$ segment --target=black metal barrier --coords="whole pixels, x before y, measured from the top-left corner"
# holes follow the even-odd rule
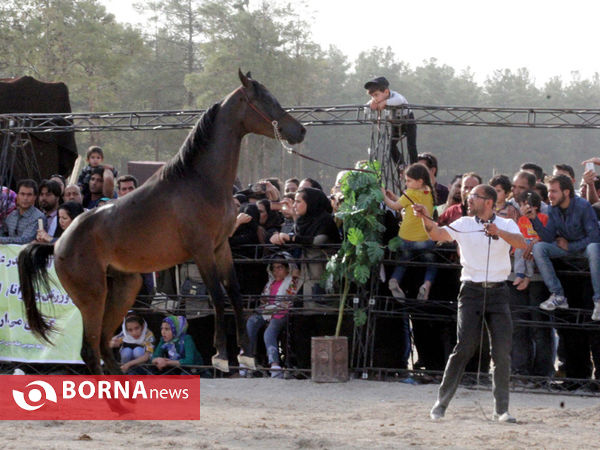
[[[345,310],[342,333],[349,337],[350,367],[354,377],[422,383],[439,381],[446,361],[456,341],[456,314],[460,267],[455,249],[449,245],[434,249],[435,263],[414,260],[401,263],[408,266],[402,287],[408,298],[398,299],[392,297],[380,276],[382,269],[387,277],[398,263],[395,253],[386,253],[382,266],[372,268],[372,276],[366,288],[352,287]],[[556,262],[557,272],[564,286],[571,308],[550,313],[540,310],[537,303],[521,301],[526,294],[511,288],[511,306],[515,334],[545,329],[554,336],[554,329],[567,347],[566,355],[559,350],[559,356],[566,357],[565,372],[555,376],[539,376],[535,374],[516,374],[512,377],[514,390],[538,389],[547,392],[574,392],[579,395],[599,395],[600,391],[600,322],[591,322],[591,285],[585,259],[570,259]],[[206,363],[213,353],[214,317],[210,299],[203,289],[201,278],[196,274],[180,276],[183,269],[179,266],[160,273],[157,295],[138,296],[134,309],[144,317],[158,341],[161,321],[165,314],[185,315],[189,321],[189,331]],[[310,375],[310,340],[312,336],[332,335],[337,321],[339,297],[337,293],[310,295],[300,293],[292,299],[288,322],[280,344],[285,377],[306,378]],[[287,260],[271,256],[282,249],[267,244],[234,249],[234,262],[241,284],[245,309],[249,315],[257,306],[262,288],[266,282],[266,264]],[[4,363],[0,369],[3,373],[23,367],[27,373],[50,372],[81,373],[82,365]],[[415,300],[426,265],[435,264],[439,269],[429,300]],[[237,350],[232,310],[230,306],[226,309],[228,348],[232,375],[237,373]],[[323,253],[309,258],[300,256],[294,260],[298,265],[325,263],[329,255],[335,253],[339,246],[326,245],[318,247]],[[481,386],[486,387],[489,362],[489,345],[485,341],[482,356]],[[211,376],[224,376],[207,365],[183,369],[185,373],[201,373]],[[470,385],[478,366],[479,351],[467,368],[464,384]],[[265,349],[259,334],[257,355],[259,366],[266,367]],[[401,324],[410,322],[410,345],[405,338],[406,331]],[[254,375],[269,376],[268,369],[263,368]],[[354,319],[363,316],[364,323],[357,325]],[[410,353],[408,364],[403,355]],[[285,246],[288,251],[299,246]],[[249,287],[245,281],[252,280]]]

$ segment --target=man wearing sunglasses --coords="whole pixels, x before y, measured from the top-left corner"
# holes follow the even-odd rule
[[[425,229],[433,241],[457,241],[460,250],[461,274],[461,286],[458,297],[457,342],[448,360],[436,402],[430,413],[431,420],[443,419],[449,403],[455,393],[466,366],[478,347],[481,340],[482,327],[485,320],[491,343],[494,370],[493,374],[494,420],[511,423],[517,420],[508,413],[510,368],[512,339],[512,324],[509,306],[509,292],[506,281],[511,271],[510,247],[525,248],[526,243],[516,223],[511,220],[496,216],[493,209],[496,201],[496,191],[490,186],[481,184],[472,189],[467,198],[468,216],[461,217],[448,226],[439,227],[436,223],[427,218],[427,211],[423,205],[413,205],[414,214],[422,218]]]

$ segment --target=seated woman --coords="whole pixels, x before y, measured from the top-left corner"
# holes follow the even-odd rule
[[[161,324],[161,338],[152,355],[152,364],[161,372],[166,370],[171,367],[179,368],[183,366],[192,365],[202,365],[203,361],[201,356],[197,349],[191,336],[186,333],[188,325],[187,321],[184,316],[176,316],[172,315],[166,317]]]
[[[50,236],[46,231],[42,229],[38,230],[36,237],[36,242],[55,242],[69,226],[78,215],[82,214],[84,210],[81,204],[74,202],[67,202],[62,204],[58,208],[58,226],[54,237]]]
[[[294,204],[297,216],[294,232],[289,234],[277,233],[272,236],[271,243],[278,245],[289,243],[315,245],[337,243],[341,241],[340,234],[332,215],[332,207],[330,201],[322,190],[306,187],[297,191]],[[324,292],[319,283],[325,268],[325,262],[302,264],[302,274],[304,286],[303,291],[304,295],[318,295]],[[307,259],[325,258],[326,254],[322,249],[309,247],[303,249],[302,256]]]
[[[263,290],[259,307],[248,319],[246,326],[253,355],[256,351],[258,333],[263,326],[267,325],[264,335],[264,340],[267,352],[268,361],[272,369],[271,378],[283,378],[283,372],[278,370],[281,369],[278,346],[278,338],[288,319],[288,309],[291,304],[291,297],[297,293],[301,285],[297,272],[297,268],[295,264],[287,262],[273,262],[267,266],[269,280]],[[286,252],[275,254],[274,258],[284,258],[291,261],[291,255]],[[245,375],[243,369],[240,374]]]
[[[133,375],[147,374],[149,372],[142,367],[136,367],[149,361],[154,349],[155,338],[151,330],[149,330],[146,321],[141,317],[134,313],[130,313],[124,319],[122,326],[122,330],[117,336],[113,337],[110,343],[111,348],[119,348],[121,367],[122,373]]]

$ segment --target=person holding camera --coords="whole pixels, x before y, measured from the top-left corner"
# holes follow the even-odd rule
[[[518,219],[517,223],[519,228],[525,239],[528,246],[526,250],[520,249],[516,249],[514,255],[514,271],[516,276],[513,284],[517,290],[526,290],[535,271],[535,264],[534,260],[525,258],[524,255],[525,251],[531,252],[534,244],[540,240],[529,218],[522,214]],[[536,216],[545,227],[548,221],[548,216],[540,212],[541,204],[541,198],[535,191],[526,191],[516,199],[519,203],[521,210],[525,210],[529,207],[533,208]]]
[[[584,165],[584,171],[581,184],[582,188],[581,196],[587,200],[592,204],[597,203],[600,199],[597,188],[598,178],[594,166],[596,165],[600,165],[600,158],[595,157],[582,162],[582,165]],[[585,185],[585,189],[583,188]]]

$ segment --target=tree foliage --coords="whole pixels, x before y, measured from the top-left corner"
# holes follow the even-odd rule
[[[600,100],[600,74],[584,80],[576,72],[569,81],[556,77],[541,85],[527,69],[512,70],[500,68],[479,85],[469,69],[460,72],[430,57],[414,68],[400,59],[392,46],[366,49],[352,62],[337,47],[323,48],[314,42],[306,6],[301,2],[266,1],[251,3],[246,0],[138,0],[140,27],[117,21],[98,0],[6,0],[0,4],[0,44],[4,52],[0,64],[0,76],[6,78],[29,75],[45,81],[64,81],[69,87],[73,111],[96,111],[167,110],[186,108],[207,108],[238,86],[237,69],[248,70],[274,93],[284,106],[307,105],[361,104],[369,100],[362,86],[367,79],[384,74],[393,88],[414,104],[566,108],[596,108]],[[435,153],[439,161],[438,178],[445,183],[455,174],[473,170],[488,178],[494,170],[511,174],[524,160],[537,162],[549,171],[553,163],[563,162],[576,167],[598,147],[600,137],[593,131],[418,126],[418,149]],[[275,141],[252,136],[244,142],[239,174],[245,183],[267,175],[312,177],[330,185],[335,175],[327,168],[283,153]],[[122,169],[125,161],[135,159],[166,159],[177,151],[186,131],[135,133],[100,133],[76,135],[82,151],[91,143],[104,146],[108,159]],[[312,127],[299,149],[306,154],[347,167],[365,157],[371,134],[368,126],[349,127]]]

